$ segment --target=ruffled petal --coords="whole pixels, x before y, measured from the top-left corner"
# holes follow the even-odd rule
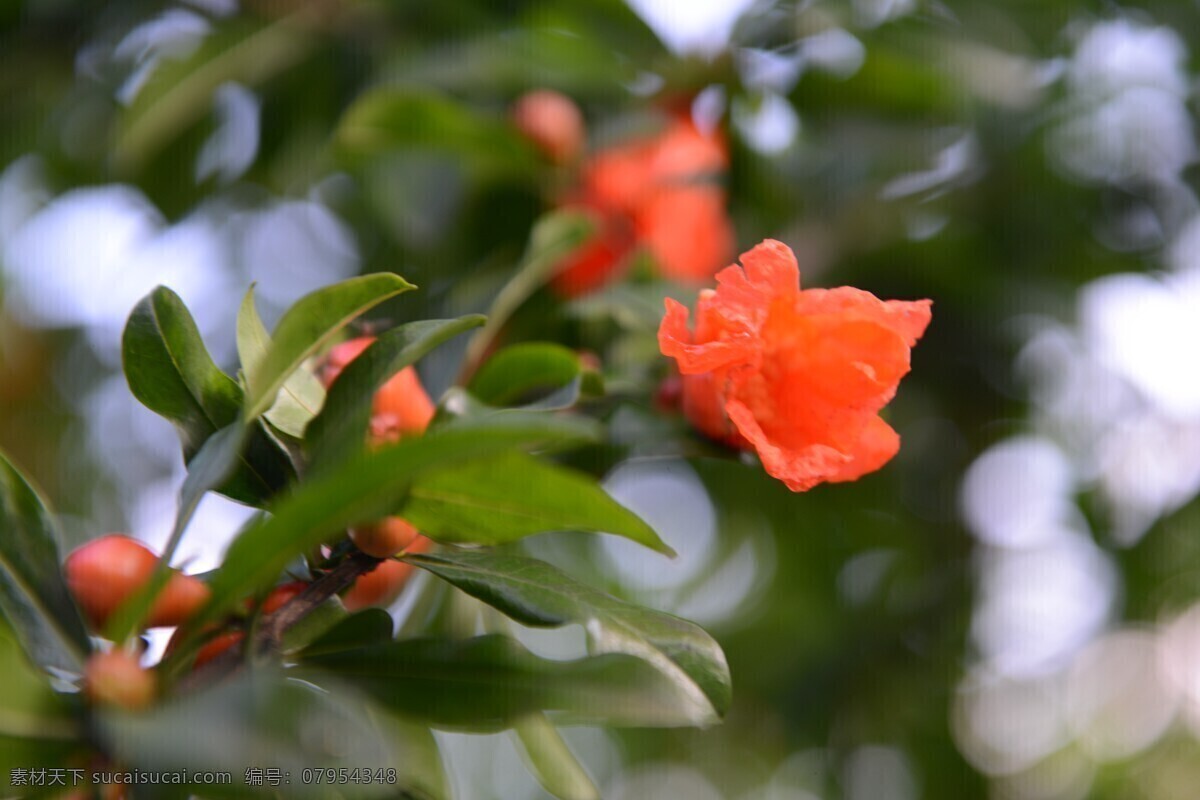
[[[716,340],[693,344],[693,338],[688,328],[688,309],[670,297],[664,299],[666,312],[658,332],[659,347],[663,354],[676,359],[680,372],[685,375],[696,374],[726,368],[746,361],[754,357],[754,347],[745,335],[731,340]]]
[[[869,320],[890,329],[899,334],[909,348],[913,347],[923,334],[931,320],[931,300],[905,301],[883,301],[869,292],[850,287],[841,287],[827,290],[817,289],[804,291],[797,309],[802,314],[831,314],[845,317]]]
[[[721,270],[716,276],[717,285],[715,306],[728,319],[758,330],[774,303],[789,304],[800,295],[798,265],[789,248],[774,240],[766,240],[741,256],[742,266],[734,265]]]
[[[771,438],[760,426],[753,411],[739,400],[729,400],[726,405],[726,412],[738,431],[755,449],[767,473],[785,483],[790,490],[797,492],[807,491],[842,470],[849,461],[850,457],[829,446],[815,443],[799,447],[789,447]]]
[[[893,398],[900,379],[910,370],[910,350],[899,335],[891,329],[866,319],[828,314],[802,315],[787,307],[775,309],[763,328],[765,374],[771,384],[769,391],[775,397],[808,406],[826,404],[850,411],[875,413]]]
[[[826,478],[830,482],[839,482],[852,481],[881,468],[897,454],[900,446],[900,436],[881,417],[873,416],[863,430],[853,450],[849,453],[850,459]]]

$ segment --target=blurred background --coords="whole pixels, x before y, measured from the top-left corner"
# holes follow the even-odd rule
[[[698,621],[722,642],[732,666],[736,703],[725,725],[705,731],[566,730],[567,739],[610,799],[911,800],[918,798],[1193,798],[1200,783],[1200,236],[1196,127],[1200,5],[1175,0],[1135,3],[1021,0],[1000,4],[922,0],[440,0],[436,3],[357,0],[134,0],[97,4],[57,0],[7,0],[0,16],[0,445],[37,480],[62,516],[68,546],[111,529],[163,544],[184,470],[174,431],[130,396],[120,369],[120,331],[133,304],[156,284],[172,286],[191,308],[218,364],[233,366],[236,304],[252,281],[267,325],[303,293],[362,271],[395,270],[422,287],[386,309],[392,321],[485,310],[521,255],[533,220],[558,204],[573,169],[542,158],[509,121],[511,103],[529,89],[556,88],[581,106],[592,152],[644,128],[667,107],[728,143],[727,206],[739,252],[770,236],[796,249],[806,286],[854,285],[886,298],[933,298],[935,319],[888,414],[904,445],[888,468],[859,482],[793,495],[756,469],[697,446],[665,458],[661,445],[681,424],[649,399],[666,366],[654,344],[663,286],[641,278],[572,300],[538,294],[514,321],[514,338],[552,338],[596,353],[613,395],[604,407],[614,446],[601,464],[609,491],[650,520],[683,555],[669,566],[619,541],[567,546],[547,537],[537,547],[593,584]],[[445,735],[441,740],[461,798],[543,799],[507,736]],[[190,570],[211,569],[249,510],[210,495],[179,551]],[[453,349],[421,363],[423,379],[436,396],[454,379]]]

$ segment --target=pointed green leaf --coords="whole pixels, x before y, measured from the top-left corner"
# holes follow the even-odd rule
[[[185,460],[190,462],[212,434],[236,420],[243,400],[242,388],[214,364],[205,347],[192,317],[178,296],[165,287],[158,287],[139,302],[126,324],[122,342],[124,368],[131,391],[144,405],[172,422],[180,432]],[[257,505],[283,485],[290,476],[286,457],[259,430],[249,436],[241,462],[226,483],[216,489],[239,502]]]
[[[394,620],[387,611],[377,608],[371,608],[350,615],[334,626],[304,648],[303,653],[307,656],[360,648],[364,646],[388,642],[393,638]]]
[[[351,683],[381,703],[403,714],[438,726],[474,730],[500,730],[537,711],[553,712],[556,721],[566,724],[605,724],[656,727],[690,726],[713,719],[707,703],[696,705],[695,698],[641,659],[622,654],[606,654],[566,662],[538,658],[508,636],[488,635],[467,639],[414,638],[303,658],[299,674],[320,686],[324,672]]]
[[[498,544],[549,531],[574,531],[603,532],[622,536],[670,556],[675,553],[645,521],[613,499],[588,475],[541,461],[520,453],[511,452],[439,469],[429,469],[414,479],[402,514],[433,540],[450,543]]]
[[[274,404],[264,415],[269,422],[281,431],[295,438],[302,438],[306,426],[321,408],[326,394],[318,379],[302,365],[286,378]],[[237,350],[244,373],[248,375],[257,370],[271,345],[271,338],[259,316],[254,303],[253,285],[247,292],[240,307],[237,320]]]
[[[55,524],[38,492],[4,455],[0,452],[0,610],[11,625],[32,662],[43,667],[77,671],[91,648],[85,627],[63,578]]]
[[[275,503],[270,517],[245,530],[229,547],[224,564],[211,582],[212,600],[192,622],[196,626],[215,618],[247,594],[270,585],[293,558],[355,524],[389,515],[403,503],[410,485],[421,474],[440,465],[458,463],[517,448],[577,442],[595,436],[594,426],[585,421],[535,415],[509,414],[444,428],[373,452],[361,452],[324,474],[306,482],[301,489]]]
[[[415,287],[396,274],[377,273],[350,279],[315,291],[297,301],[281,318],[273,334],[270,348],[253,369],[245,372],[248,388],[247,419],[254,419],[271,407],[286,378],[298,369],[304,360],[315,352],[346,324],[375,305]]]
[[[312,421],[304,434],[314,469],[340,461],[360,448],[365,440],[375,392],[391,377],[452,337],[484,323],[486,319],[480,315],[470,315],[458,319],[421,321],[405,324],[381,334],[375,342],[345,367],[332,387],[321,411]]]
[[[501,350],[486,361],[471,379],[468,388],[473,395],[485,403],[495,406],[506,406],[553,394],[571,385],[581,374],[580,357],[569,348],[550,342],[532,342],[514,345]],[[578,395],[578,384],[570,399],[572,403]]]
[[[217,367],[207,351],[192,317],[180,298],[168,288],[159,286],[141,300],[130,315],[122,336],[122,355],[125,374],[132,393],[144,405],[173,423],[179,431],[186,457],[190,458],[215,431],[231,423],[236,417],[241,405],[242,393],[236,382]]]
[[[525,625],[548,627],[576,623],[585,627],[593,653],[619,652],[643,658],[681,686],[681,690],[699,694],[709,703],[712,717],[724,716],[730,701],[730,677],[725,657],[719,645],[700,627],[685,620],[630,603],[579,582],[556,567],[536,559],[493,552],[451,551],[407,556],[409,560]]]

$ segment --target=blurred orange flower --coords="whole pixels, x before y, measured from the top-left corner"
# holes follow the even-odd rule
[[[822,482],[850,481],[883,467],[899,450],[899,436],[877,413],[894,397],[899,381],[910,370],[910,351],[931,321],[931,301],[882,301],[866,291],[850,288],[800,290],[798,266],[793,252],[779,241],[767,240],[741,256],[741,264],[728,267],[715,276],[719,288],[700,292],[694,330],[688,331],[688,309],[668,297],[658,336],[661,352],[676,359],[683,377],[683,413],[702,433],[738,448],[756,450],[767,472],[795,491],[805,491]]]
[[[598,228],[591,241],[569,256],[552,283],[560,295],[576,296],[593,290],[620,276],[635,248],[642,245],[651,253],[663,275],[680,281],[704,282],[729,260],[735,239],[726,211],[726,192],[718,181],[729,165],[725,143],[718,133],[703,133],[688,116],[674,116],[663,131],[652,138],[635,140],[597,152],[588,159],[581,170],[581,186],[562,206],[590,212]]]

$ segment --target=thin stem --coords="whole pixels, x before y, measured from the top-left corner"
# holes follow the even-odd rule
[[[279,650],[284,632],[331,597],[346,588],[359,576],[374,569],[382,560],[355,551],[331,571],[309,585],[299,594],[272,614],[262,616],[249,633],[250,653],[257,657]],[[206,685],[241,668],[245,662],[243,655],[246,642],[240,647],[232,647],[179,680],[176,688],[183,693]]]

